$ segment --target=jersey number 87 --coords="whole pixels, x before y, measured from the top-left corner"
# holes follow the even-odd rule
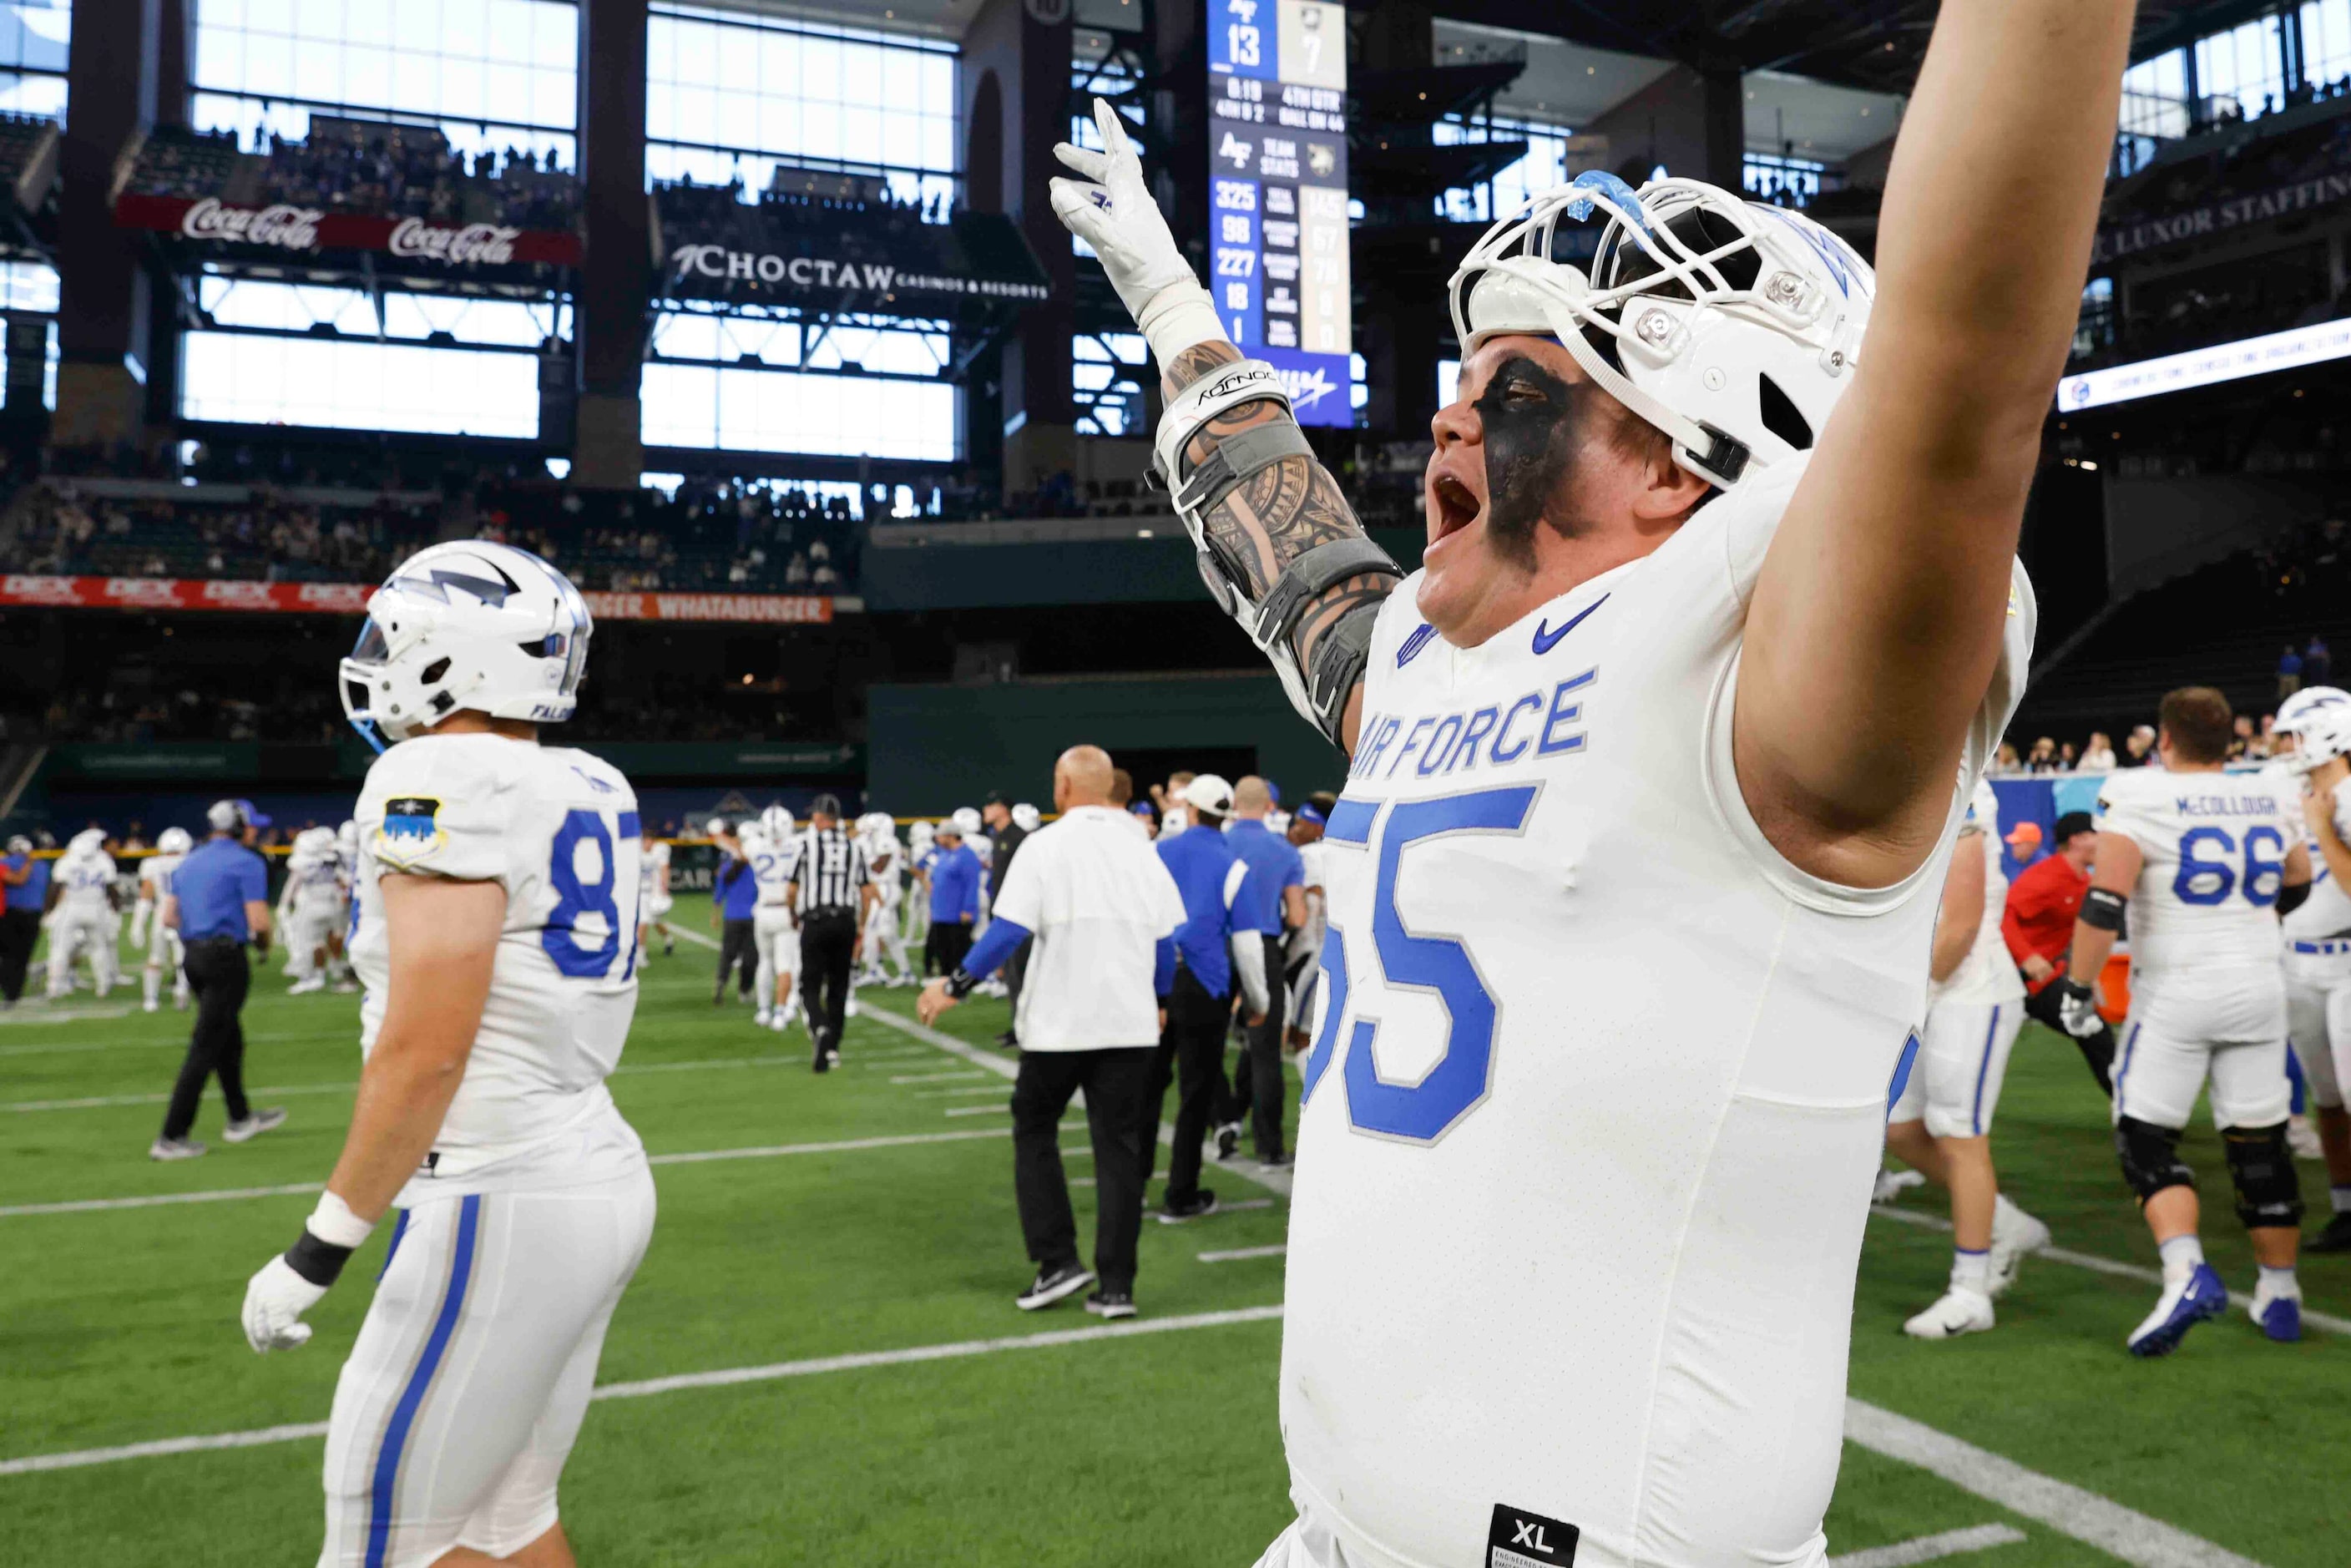
[[[574,808],[569,811],[553,837],[549,879],[559,901],[547,916],[540,938],[544,948],[561,974],[576,978],[605,978],[626,952],[621,979],[633,978],[642,880],[633,871],[622,877],[615,859],[615,841],[637,853],[642,831],[638,811],[618,812],[616,831],[598,810]],[[602,927],[601,937],[591,937],[592,945],[583,945],[579,924],[582,915],[594,915]],[[583,878],[580,869],[581,845],[595,846],[593,879]],[[624,890],[631,905],[624,920],[617,903]]]

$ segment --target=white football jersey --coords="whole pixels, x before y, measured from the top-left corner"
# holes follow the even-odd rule
[[[2309,841],[2304,824],[2305,841],[2312,862],[2314,883],[2305,903],[2283,918],[2283,930],[2286,937],[2312,941],[2351,936],[2351,896],[2331,874],[2315,842]],[[2336,784],[2329,802],[2336,833],[2351,842],[2351,777]],[[2290,778],[2279,783],[2281,794],[2291,799],[2299,782]]]
[[[1301,865],[1301,885],[1307,908],[1306,924],[1290,933],[1286,941],[1286,955],[1291,959],[1319,952],[1327,932],[1327,901],[1323,887],[1323,842],[1319,841],[1298,846]],[[1293,1027],[1303,1027],[1303,1019],[1291,1020]]]
[[[604,1082],[620,1059],[636,1004],[640,821],[634,792],[616,768],[590,754],[484,734],[424,736],[395,745],[371,766],[358,805],[361,869],[350,958],[364,987],[361,1051],[371,1050],[385,1012],[390,956],[379,877],[391,871],[502,883],[508,900],[487,1002],[465,1074],[426,1163],[402,1200],[539,1182],[553,1169],[588,1180],[608,1166],[643,1157],[641,1146],[614,1107]]]
[[[648,847],[641,841],[640,891],[641,898],[649,900],[661,892],[659,873],[671,863],[671,845],[665,841],[656,840]]]
[[[878,903],[883,909],[895,909],[903,900],[904,875],[903,848],[894,838],[876,840],[867,845],[868,880],[875,887]]]
[[[297,857],[288,866],[292,906],[297,914],[306,918],[331,918],[341,913],[343,886],[340,857],[331,852],[313,857]]]
[[[141,865],[139,895],[142,901],[160,904],[161,901],[171,894],[172,875],[186,857],[182,854],[170,854],[159,852],[149,856]]]
[[[2100,831],[2128,836],[2140,849],[2144,860],[2127,913],[2134,990],[2148,985],[2198,995],[2209,988],[2234,989],[2248,968],[2276,976],[2282,936],[2276,908],[2286,853],[2305,836],[2298,799],[2274,778],[2260,774],[2132,770],[2108,776],[2097,801]]]
[[[1752,821],[1732,772],[1730,730],[1746,604],[1802,462],[1788,462],[1710,502],[1651,554],[1577,586],[1474,648],[1453,647],[1416,615],[1417,573],[1383,606],[1370,651],[1359,743],[1322,844],[1329,927],[1300,1117],[1280,1404],[1295,1496],[1371,1563],[1484,1566],[1498,1510],[1575,1526],[1581,1568],[1821,1563],[1823,1516],[1839,1466],[1854,1281],[1896,1062],[1923,1010],[1936,895],[1971,787],[2022,692],[2034,620],[2030,587],[2015,570],[2001,670],[1972,726],[1942,845],[1907,880],[1881,891],[1838,888],[1790,865]]]
[[[762,835],[756,838],[747,833],[741,841],[757,885],[757,904],[761,907],[788,909],[794,906],[794,879],[805,846],[798,833],[778,844]]]
[[[53,879],[58,887],[58,909],[78,915],[103,914],[111,908],[108,894],[116,880],[117,869],[111,857],[102,852],[61,856],[55,865]]]
[[[1985,863],[1984,903],[1973,945],[1956,970],[1931,991],[1930,1001],[2000,1006],[2022,1001],[2026,993],[2017,966],[2008,948],[2001,928],[2008,882],[2004,874],[1996,797],[1990,782],[1979,780],[1974,788],[1955,853],[1981,853]]]

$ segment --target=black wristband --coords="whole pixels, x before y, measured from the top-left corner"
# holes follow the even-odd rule
[[[322,1289],[331,1287],[355,1249],[338,1246],[320,1239],[306,1228],[297,1241],[284,1255],[284,1260],[294,1271],[307,1281]]]
[[[949,995],[958,999],[966,998],[980,983],[978,977],[972,975],[967,970],[959,967],[947,977],[946,988]]]

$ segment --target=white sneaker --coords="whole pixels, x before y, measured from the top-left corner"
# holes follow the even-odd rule
[[[1911,1337],[1928,1340],[1949,1339],[1989,1330],[1995,1326],[1995,1312],[1990,1297],[1962,1287],[1952,1286],[1933,1305],[1905,1322],[1904,1332]]]
[[[843,1010],[845,1018],[854,1018],[860,1016],[860,1004],[853,994],[847,998]]]
[[[192,1004],[192,992],[185,990],[174,990],[173,998],[175,1010],[188,1010]]]
[[[765,1028],[770,1027],[773,1015],[769,1009],[762,1009],[755,1014],[755,1027]]]
[[[207,1152],[207,1145],[189,1139],[169,1139],[159,1137],[152,1145],[149,1152],[151,1160],[167,1162],[186,1160],[201,1156]]]
[[[1996,1300],[2013,1284],[2024,1257],[2047,1248],[2053,1242],[2052,1233],[2044,1223],[2011,1204],[2003,1203],[1996,1208],[1989,1260],[1991,1278],[1989,1294]]]
[[[1924,1185],[1925,1177],[1914,1170],[1891,1171],[1881,1169],[1876,1177],[1872,1200],[1873,1204],[1884,1204],[1891,1202],[1903,1191],[1910,1187]]]
[[[783,1011],[773,1014],[768,1026],[774,1032],[784,1032],[788,1028],[793,1016]]]
[[[154,1013],[160,1011],[160,1001],[155,998],[147,998],[142,1005],[142,1011],[148,1013]]]
[[[314,976],[293,983],[288,988],[287,995],[303,995],[314,993],[324,989],[327,983],[323,977]]]
[[[288,1113],[282,1108],[270,1108],[252,1112],[246,1119],[228,1122],[223,1132],[224,1140],[233,1144],[242,1144],[263,1133],[276,1128],[285,1123]]]

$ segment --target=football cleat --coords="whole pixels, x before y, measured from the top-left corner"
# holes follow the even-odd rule
[[[1943,1340],[1987,1331],[1995,1326],[1996,1319],[1992,1301],[1988,1296],[1962,1287],[1953,1286],[1937,1301],[1904,1322],[1903,1332],[1911,1337],[1928,1340]]]
[[[763,1008],[757,1011],[755,1015],[755,1027],[766,1028],[770,1026],[773,1015],[770,1010]]]
[[[2351,1251],[2351,1213],[2335,1213],[2316,1237],[2304,1243],[2304,1249],[2314,1253],[2336,1253]]]
[[[2272,1342],[2294,1343],[2301,1339],[2301,1299],[2298,1292],[2273,1291],[2265,1281],[2259,1284],[2248,1313]]]
[[[2323,1161],[2324,1153],[2317,1132],[2306,1115],[2295,1114],[2289,1117],[2286,1138],[2289,1148],[2297,1159],[2307,1162]]]
[[[1996,1300],[2013,1285],[2024,1256],[2045,1249],[2053,1240],[2052,1233],[2043,1222],[2011,1204],[2003,1203],[1996,1209],[1989,1258],[1990,1278],[1989,1295]]]
[[[142,1005],[142,1011],[148,1013],[154,1013],[160,1011],[160,1001],[151,998],[144,1001]]]
[[[313,976],[297,981],[288,988],[287,995],[306,995],[323,990],[327,983],[323,977]]]
[[[2221,1315],[2227,1309],[2228,1294],[2217,1272],[2207,1263],[2199,1263],[2186,1280],[2167,1285],[2154,1310],[2128,1336],[2126,1343],[2131,1354],[2145,1358],[2167,1355],[2176,1350],[2195,1324]]]
[[[1903,1191],[1912,1186],[1923,1185],[1926,1178],[1917,1171],[1906,1170],[1891,1171],[1881,1169],[1876,1178],[1872,1200],[1874,1204],[1890,1203]]]

